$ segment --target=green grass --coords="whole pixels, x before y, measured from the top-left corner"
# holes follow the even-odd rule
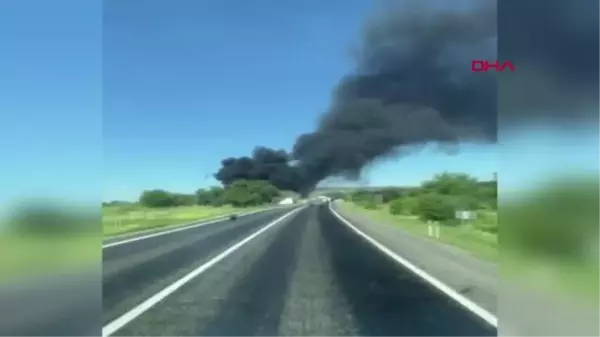
[[[497,263],[499,257],[498,240],[497,235],[475,229],[472,225],[460,225],[458,226],[440,226],[440,241],[447,244],[459,247],[468,251],[479,258]],[[343,202],[342,207],[348,210],[360,213],[373,220],[392,224],[401,228],[412,234],[428,238],[428,225],[415,216],[401,215],[394,215],[390,214],[388,205],[382,205],[376,209],[366,209],[353,203],[347,202]],[[488,211],[485,218],[494,217]]]
[[[267,207],[261,206],[245,208],[235,208],[231,206],[223,206],[219,207],[207,206],[186,206],[158,209],[148,208],[138,205],[120,205],[103,207],[102,221],[103,233],[106,237],[146,230],[169,227],[174,227],[221,216],[237,213],[249,212]]]

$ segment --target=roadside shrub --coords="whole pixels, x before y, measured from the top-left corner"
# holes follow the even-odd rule
[[[389,204],[389,210],[390,214],[397,215],[411,215],[415,213],[418,205],[418,198],[414,197],[403,197],[391,201]]]
[[[440,222],[448,222],[455,218],[455,203],[452,197],[445,195],[434,193],[428,193],[420,196],[418,200],[418,205],[416,211],[417,214],[421,219]]]
[[[408,215],[412,215],[416,213],[418,207],[419,199],[416,197],[406,197],[402,199],[403,203],[404,207],[403,205],[404,214]]]
[[[381,199],[383,203],[389,203],[394,200],[399,199],[404,195],[404,191],[400,188],[387,188],[389,189],[384,189],[378,192],[381,196]]]
[[[469,195],[459,195],[457,196],[450,196],[455,209],[471,210],[476,210],[484,208],[484,204],[475,196]]]
[[[222,200],[222,195],[225,190],[221,187],[216,187],[216,186],[209,189],[198,189],[196,192],[196,200],[197,204],[202,205],[208,205],[219,206],[223,204],[225,200]]]
[[[173,195],[165,190],[156,189],[152,190],[143,191],[138,201],[143,205],[149,207],[157,207],[155,208],[164,207],[169,207],[175,205]]]
[[[405,212],[404,206],[405,206],[403,198],[397,198],[399,199],[392,200],[389,204],[389,212],[394,215],[398,215],[406,213]]]
[[[236,207],[243,207],[259,205],[261,204],[270,202],[280,195],[280,191],[273,185],[266,181],[241,180],[237,180],[226,188],[220,197],[221,200]]]
[[[378,208],[378,204],[373,200],[365,200],[360,203],[361,206],[366,209],[376,209]]]
[[[360,205],[364,205],[364,203],[370,202],[374,202],[374,196],[373,194],[366,191],[357,191],[351,194],[351,200],[355,203]]]
[[[176,206],[191,206],[197,204],[197,199],[195,194],[191,194],[189,195],[187,194],[176,193],[172,194],[173,201],[173,205]]]

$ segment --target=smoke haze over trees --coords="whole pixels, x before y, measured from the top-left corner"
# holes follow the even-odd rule
[[[363,168],[378,159],[399,154],[402,148],[434,143],[453,148],[460,142],[473,140],[496,141],[497,118],[496,105],[496,80],[493,73],[472,73],[470,67],[471,59],[496,59],[496,1],[477,0],[469,7],[458,10],[432,6],[430,1],[411,2],[411,6],[394,6],[375,16],[367,22],[355,53],[356,65],[354,70],[343,78],[335,89],[331,104],[314,131],[298,136],[291,154],[265,148],[258,148],[251,157],[223,159],[222,167],[215,177],[226,186],[237,179],[265,179],[282,190],[310,191],[322,180],[332,176],[358,178]]]
[[[291,156],[283,150],[276,150],[263,147],[256,147],[250,157],[228,158],[222,160],[220,170],[215,174],[215,178],[220,181],[223,185],[228,186],[238,180],[264,180],[269,182],[280,190],[299,191],[303,189],[304,181],[303,177],[299,168],[290,164]]]

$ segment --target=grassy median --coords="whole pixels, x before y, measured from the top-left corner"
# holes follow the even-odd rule
[[[498,240],[498,235],[482,231],[476,229],[469,224],[455,226],[440,226],[440,236],[439,241],[448,244],[459,247],[468,251],[479,258],[490,261],[497,262],[499,257]],[[399,227],[412,234],[428,238],[428,225],[416,216],[400,215],[394,215],[390,213],[388,205],[381,205],[376,209],[367,209],[350,202],[343,202],[339,205],[344,209],[362,214],[374,221],[391,224]],[[477,221],[497,221],[497,214],[494,212],[483,212]]]
[[[240,208],[236,208],[228,205],[219,207],[209,206],[184,206],[165,208],[150,208],[139,205],[118,205],[114,206],[105,206],[102,210],[102,221],[103,233],[105,237],[109,237],[122,234],[160,228],[175,227],[235,213],[244,213],[266,208],[268,206],[260,206]]]

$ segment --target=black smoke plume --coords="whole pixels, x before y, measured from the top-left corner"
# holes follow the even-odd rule
[[[237,180],[266,180],[281,190],[301,191],[304,185],[302,177],[298,168],[290,165],[290,156],[283,150],[276,150],[263,147],[258,147],[254,149],[251,157],[229,158],[222,160],[220,170],[215,174],[215,178],[226,186]]]
[[[358,177],[362,169],[376,159],[395,154],[402,147],[432,143],[448,144],[452,145],[464,140],[496,141],[497,118],[496,103],[496,81],[494,73],[471,73],[471,61],[475,59],[496,60],[496,20],[495,1],[478,0],[472,2],[471,7],[458,10],[436,10],[431,1],[411,2],[422,7],[393,8],[366,25],[362,43],[358,48],[356,70],[342,79],[334,95],[331,107],[323,117],[315,131],[298,137],[292,154],[307,175],[306,183],[313,185],[330,176]]]
[[[302,135],[297,140],[292,153],[296,165],[289,165],[289,157],[283,152],[261,148],[250,158],[226,159],[216,178],[226,184],[237,178],[265,178],[289,189],[308,191],[325,178],[335,176],[357,178],[365,166],[380,158],[398,153],[402,147],[426,144],[434,142],[453,145],[463,140],[477,139],[496,141],[496,85],[494,73],[471,73],[472,59],[496,60],[496,22],[495,1],[481,0],[472,1],[471,7],[459,10],[433,9],[432,1],[420,0],[409,2],[420,7],[407,7],[389,9],[382,15],[367,23],[362,40],[356,51],[356,66],[353,72],[343,78],[334,92],[331,105],[314,132]]]

